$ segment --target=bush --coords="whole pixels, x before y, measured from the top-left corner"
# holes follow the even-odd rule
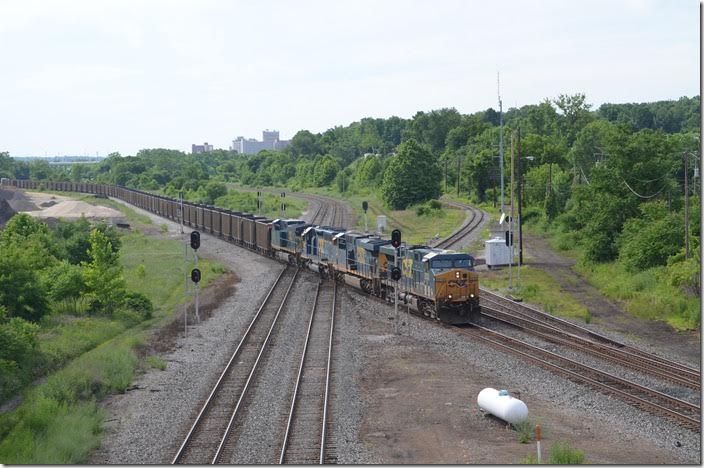
[[[81,268],[66,261],[64,261],[49,270],[44,274],[44,280],[47,284],[50,298],[54,301],[60,301],[64,299],[79,297],[85,290],[85,283],[83,279]]]
[[[3,401],[18,389],[26,376],[23,371],[28,365],[34,354],[37,344],[38,325],[26,321],[18,317],[14,317],[8,320],[6,310],[0,305],[0,401]]]
[[[152,318],[154,309],[152,301],[144,294],[137,292],[126,292],[125,307],[140,314],[144,320]]]
[[[681,215],[673,213],[668,214],[665,207],[658,204],[650,204],[641,209],[645,214],[644,218],[632,218],[626,221],[622,232],[619,238],[619,260],[632,272],[644,270],[651,267],[665,265],[669,257],[676,254],[683,245],[682,227],[683,223]]]

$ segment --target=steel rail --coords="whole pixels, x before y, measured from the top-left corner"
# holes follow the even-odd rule
[[[320,294],[320,289],[321,283],[319,282],[317,286],[314,302],[312,308],[302,353],[295,385],[285,433],[279,460],[279,464],[283,464],[286,449],[294,413],[295,406],[304,365],[308,344],[310,339],[310,335]]]
[[[300,270],[297,268],[273,320],[266,337],[261,347],[253,366],[248,376],[244,387],[241,392],[237,403],[233,412],[213,458],[211,464],[217,463],[220,457],[225,443],[228,438],[234,421],[238,413],[253,377],[271,336],[273,330],[277,322],[281,312],[285,305]]]
[[[598,358],[641,372],[645,372],[661,379],[689,388],[696,390],[700,388],[700,382],[685,378],[671,371],[655,366],[650,366],[639,357],[628,354],[622,354],[620,350],[603,344],[594,342],[552,326],[533,321],[529,319],[519,317],[509,312],[505,312],[489,308],[485,306],[482,310],[482,315],[497,321],[530,333],[547,341],[582,351]]]
[[[292,399],[286,428],[280,454],[279,463],[283,464],[288,454],[290,436],[292,435],[293,422],[300,407],[299,391],[301,390],[301,383],[311,365],[315,365],[315,358],[311,357],[309,353],[313,331],[313,324],[323,311],[319,300],[323,283],[319,282],[317,288],[313,306],[311,310],[310,317],[305,339]],[[327,410],[330,374],[332,359],[332,350],[334,331],[334,321],[336,304],[337,284],[333,282],[332,301],[330,311],[330,326],[327,334],[326,373],[324,383],[324,397],[322,403],[322,413],[320,421],[321,435],[320,441],[319,464],[324,463],[324,456],[327,416]]]
[[[327,419],[327,412],[329,396],[330,380],[330,375],[332,359],[332,353],[334,332],[335,316],[337,293],[337,282],[334,282],[333,299],[333,303],[331,313],[331,321],[329,338],[326,377],[325,390],[323,406],[323,416],[321,441],[320,458],[319,463],[324,464],[324,455],[326,431]]]
[[[484,219],[484,212],[471,206],[455,202],[444,202],[451,206],[462,208],[471,212],[472,213],[472,217],[456,230],[447,237],[439,241],[435,246],[438,248],[449,248],[471,233],[480,226]]]
[[[625,353],[629,353],[659,364],[674,371],[682,372],[694,380],[701,381],[701,375],[700,371],[691,367],[675,362],[641,350],[633,346],[625,344],[600,334],[596,332],[522,303],[518,303],[495,293],[480,287],[481,292],[480,301],[487,301],[509,309],[513,312],[519,313],[525,316],[537,316],[546,321],[557,324],[564,329],[566,329],[586,335],[600,342],[608,344],[621,350]]]
[[[279,275],[253,318],[235,350],[231,356],[204,404],[201,408],[190,429],[179,448],[176,454],[172,460],[171,464],[177,464],[181,458],[187,445],[188,445],[196,429],[200,424],[205,413],[209,408],[214,396],[219,389],[225,377],[231,369],[235,359],[239,354],[245,341],[249,336],[250,332],[260,317],[263,309],[267,304],[271,296],[288,268],[284,268]]]
[[[566,375],[575,380],[584,382],[600,389],[607,393],[615,394],[649,412],[668,416],[686,427],[696,431],[701,431],[701,420],[696,418],[701,415],[701,407],[681,400],[580,363],[500,333],[478,326],[474,326],[474,330],[483,333],[473,332],[455,327],[460,333],[475,337],[516,354],[545,367]],[[569,369],[540,358],[536,355],[541,355],[570,366],[575,370]],[[659,404],[632,393],[635,391],[659,400]],[[689,411],[693,415],[683,414],[681,410]],[[531,354],[516,348],[527,349]],[[594,378],[583,374],[589,372]],[[622,389],[627,387],[631,392]],[[663,403],[669,405],[670,407],[663,406]],[[484,335],[494,336],[495,339]]]

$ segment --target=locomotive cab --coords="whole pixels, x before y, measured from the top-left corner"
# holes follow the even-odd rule
[[[448,323],[466,323],[472,320],[479,312],[479,291],[478,276],[474,269],[474,258],[467,254],[444,252],[438,253],[434,252],[425,256],[424,260],[434,280],[437,317],[442,321]]]

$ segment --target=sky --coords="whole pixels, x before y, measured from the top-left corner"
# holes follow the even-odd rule
[[[497,72],[500,76],[503,109],[531,104],[563,94],[585,93],[594,108],[605,102],[646,102],[700,94],[699,2],[695,0],[525,1],[375,0],[278,1],[88,0],[0,0],[0,150],[15,156],[136,154],[142,148],[172,148],[190,152],[191,144],[207,142],[225,150],[237,136],[261,139],[262,129],[277,129],[285,140],[304,128],[315,133],[367,117],[411,117],[417,112],[452,106],[464,114],[497,107]]]

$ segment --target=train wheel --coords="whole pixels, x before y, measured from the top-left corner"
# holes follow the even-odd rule
[[[419,310],[423,313],[424,316],[429,317],[434,316],[435,314],[434,308],[431,302],[424,300],[419,300],[418,303]]]
[[[373,289],[371,284],[369,280],[363,279],[361,280],[360,281],[360,286],[363,291],[368,294],[373,294]]]

